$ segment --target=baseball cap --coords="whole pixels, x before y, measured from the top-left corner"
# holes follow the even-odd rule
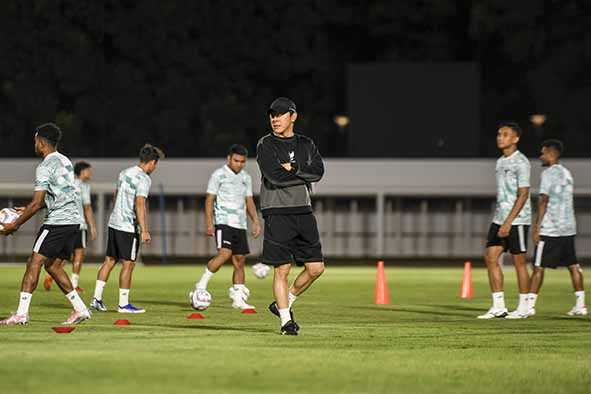
[[[286,97],[279,97],[272,102],[267,112],[269,113],[274,112],[278,113],[283,114],[287,112],[291,112],[293,113],[297,112],[295,103],[290,99]]]

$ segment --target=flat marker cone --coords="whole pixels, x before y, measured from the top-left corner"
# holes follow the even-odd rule
[[[126,326],[131,324],[131,322],[129,320],[125,319],[119,319],[114,322],[114,325],[122,326]]]
[[[386,281],[384,266],[384,262],[380,260],[377,264],[377,273],[375,289],[375,305],[385,305],[390,304],[390,300],[389,293]]]
[[[472,299],[473,295],[473,290],[471,270],[471,262],[466,261],[464,265],[464,272],[461,287],[460,297],[463,299]]]
[[[199,313],[192,313],[186,317],[188,318],[186,319],[203,319],[206,317],[203,314]]]

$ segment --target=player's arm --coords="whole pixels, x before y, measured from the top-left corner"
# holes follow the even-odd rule
[[[321,179],[324,174],[324,165],[323,160],[317,148],[313,142],[311,142],[311,146],[309,148],[308,156],[308,160],[300,166],[296,171],[296,176],[301,179],[305,180],[307,182],[317,182]]]
[[[247,214],[250,218],[252,222],[252,234],[256,239],[260,235],[261,229],[257,211],[256,208],[253,197],[251,196],[246,196],[246,208]]]
[[[84,212],[85,220],[89,227],[90,234],[90,238],[91,240],[95,240],[97,236],[96,224],[94,215],[91,204],[85,204],[84,207]]]
[[[498,232],[499,237],[505,237],[509,236],[510,231],[512,224],[515,219],[519,214],[529,198],[529,187],[518,187],[517,199],[514,204],[510,212],[505,221],[501,227]]]
[[[537,217],[535,225],[534,225],[532,237],[534,242],[537,244],[540,240],[540,234],[541,224],[545,215],[549,201],[549,196],[545,194],[539,194],[538,204]]]
[[[45,206],[44,200],[46,192],[45,190],[36,190],[33,195],[32,201],[23,209],[19,209],[20,216],[13,222],[4,224],[4,229],[2,233],[5,235],[8,235],[18,230],[20,226],[29,220],[33,216],[41,209]]]
[[[140,238],[142,243],[150,243],[151,239],[151,235],[150,235],[147,222],[146,197],[140,196],[135,196],[135,208],[137,220],[140,228]]]
[[[284,187],[288,186],[301,185],[307,183],[296,175],[296,169],[286,163],[281,163],[279,159],[271,146],[263,141],[257,147],[257,162],[264,177],[275,186]]]
[[[210,236],[214,235],[215,228],[214,223],[214,203],[216,196],[215,194],[206,193],[205,209],[206,231],[206,235]]]

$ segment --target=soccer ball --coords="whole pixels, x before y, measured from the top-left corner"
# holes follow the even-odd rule
[[[14,222],[20,215],[15,209],[11,208],[5,208],[1,210],[0,211],[0,230],[1,232],[4,228],[5,227],[1,224]]]
[[[252,270],[254,274],[257,278],[262,279],[266,278],[271,270],[269,266],[261,263],[257,263],[252,266]]]
[[[210,293],[206,290],[202,289],[198,289],[189,293],[190,303],[195,310],[202,311],[206,310],[210,305],[212,301],[212,297]]]

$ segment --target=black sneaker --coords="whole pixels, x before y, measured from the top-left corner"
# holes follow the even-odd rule
[[[277,306],[276,301],[275,301],[271,303],[268,308],[270,312],[274,314],[275,316],[280,317],[280,315]],[[295,324],[297,332],[300,328],[294,317],[293,311],[290,307],[290,313],[291,321]]]
[[[296,323],[292,320],[289,320],[285,325],[281,327],[281,335],[288,335],[297,336],[298,334],[298,328]]]

